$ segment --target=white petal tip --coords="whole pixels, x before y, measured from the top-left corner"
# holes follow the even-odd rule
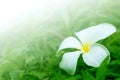
[[[64,39],[61,44],[57,52],[57,54],[60,50],[69,48],[73,48],[77,49],[81,46],[80,42],[75,38],[73,37],[69,37],[65,39]]]
[[[106,38],[116,32],[116,27],[114,25],[107,23],[103,23],[93,26],[89,27],[78,32],[75,32],[76,35],[82,43],[84,43],[89,42],[94,43],[98,41]]]
[[[79,57],[81,53],[80,51],[77,51],[73,52],[69,52],[64,54],[62,59],[60,63],[59,62],[59,67],[65,71],[70,75],[74,75],[74,74],[76,70],[77,62]]]
[[[103,23],[98,25],[102,26],[106,26],[110,27],[110,29],[114,32],[112,33],[116,32],[116,27],[113,25],[109,23]],[[108,30],[109,30],[109,29],[108,28]]]

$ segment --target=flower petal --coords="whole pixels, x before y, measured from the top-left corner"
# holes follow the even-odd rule
[[[104,39],[109,36],[115,32],[116,32],[116,28],[111,24],[105,23],[104,23],[94,26],[88,28],[80,31],[79,32],[75,32],[76,36],[80,39],[82,43],[90,42],[92,44],[102,39]]]
[[[78,59],[81,53],[80,51],[76,51],[74,52],[69,52],[64,54],[62,59],[59,65],[61,69],[62,69],[68,73],[68,74],[73,75],[75,72],[77,64]]]
[[[95,45],[91,46],[91,48],[90,52],[86,53],[85,52],[82,56],[85,63],[90,66],[95,67],[99,67],[100,65],[107,56],[110,55],[109,51],[107,50],[108,49],[103,46],[99,44],[93,44]]]
[[[65,39],[61,44],[58,50],[58,52],[63,49],[68,48],[74,48],[79,49],[81,46],[80,42],[76,39],[73,37],[69,37]]]

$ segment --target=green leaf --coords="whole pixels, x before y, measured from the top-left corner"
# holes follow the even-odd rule
[[[98,69],[96,73],[96,80],[105,80],[106,70],[107,72],[107,67],[110,56],[107,56]]]
[[[87,71],[82,71],[82,80],[95,80],[95,78]]]
[[[21,77],[24,72],[23,70],[15,69],[17,70],[13,70],[10,74],[11,80],[20,80]]]

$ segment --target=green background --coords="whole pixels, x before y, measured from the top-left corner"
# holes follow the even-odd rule
[[[89,2],[85,1],[83,5],[80,0],[76,0],[72,2],[74,0],[70,0],[69,4],[63,4],[67,6],[56,7],[56,5],[54,5],[47,10],[46,11],[47,13],[41,18],[40,14],[43,14],[40,12],[38,12],[37,15],[29,16],[25,19],[18,25],[16,25],[17,28],[12,30],[12,29],[5,34],[1,34],[0,37],[0,47],[1,52],[0,57],[0,80],[120,80],[120,1],[118,0],[103,0],[99,1],[95,0]],[[77,69],[75,75],[71,76],[59,68],[59,63],[63,54],[65,51],[60,52],[62,53],[57,57],[56,56],[56,51],[57,51],[60,44],[66,37],[71,36],[75,36],[73,32],[79,31],[88,27],[99,24],[102,23],[108,23],[112,24],[117,28],[117,32],[111,36],[105,39],[98,42],[99,43],[104,45],[110,51],[111,59],[109,64],[105,64],[107,59],[103,62],[99,68],[95,68],[87,66],[81,59],[82,58],[79,59]]]

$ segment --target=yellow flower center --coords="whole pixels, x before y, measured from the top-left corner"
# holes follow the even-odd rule
[[[82,48],[79,49],[81,50],[85,53],[89,52],[90,50],[90,44],[88,43],[84,43],[86,44],[83,44]]]

